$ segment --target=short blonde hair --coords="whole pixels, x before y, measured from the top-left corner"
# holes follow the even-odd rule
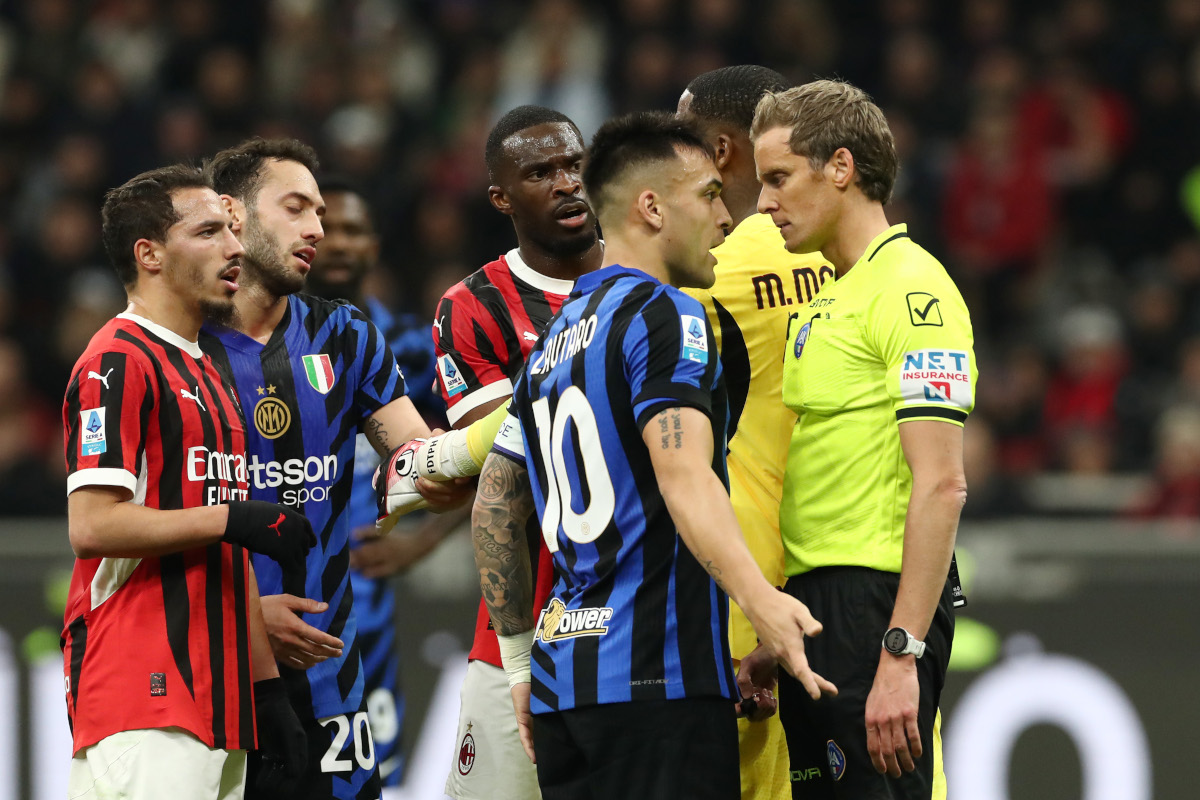
[[[865,92],[849,83],[835,80],[818,80],[793,88],[764,95],[757,105],[751,129],[752,142],[768,130],[780,127],[791,128],[789,143],[793,153],[808,158],[814,169],[820,169],[839,148],[845,147],[853,156],[857,174],[856,182],[864,195],[883,204],[890,200],[898,171],[898,159],[894,139],[884,115]]]

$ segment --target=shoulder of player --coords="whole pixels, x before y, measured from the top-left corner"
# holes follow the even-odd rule
[[[336,330],[354,326],[361,327],[368,326],[377,327],[366,312],[344,299],[333,300],[301,293],[292,296],[294,300],[293,310],[298,312],[301,317],[300,321],[312,336],[326,325],[332,325]]]

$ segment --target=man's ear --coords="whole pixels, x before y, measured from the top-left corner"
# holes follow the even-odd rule
[[[713,143],[715,154],[714,159],[714,163],[719,172],[723,173],[726,168],[733,159],[735,145],[731,136],[725,133],[719,133]]]
[[[143,238],[138,240],[134,243],[133,250],[136,264],[139,271],[145,271],[151,274],[158,274],[162,269],[162,262],[163,254],[161,245],[148,239]]]
[[[855,183],[857,171],[853,155],[847,148],[843,147],[837,149],[827,162],[825,166],[825,173],[836,188],[843,190]]]
[[[231,230],[236,235],[241,233],[246,217],[246,211],[244,203],[240,200],[229,195],[222,194],[220,197],[222,203],[225,208],[231,215]]]
[[[660,231],[664,225],[663,209],[660,199],[654,190],[645,188],[638,196],[634,205],[634,212],[642,223],[647,225],[656,232]]]
[[[503,188],[497,185],[491,185],[488,189],[488,198],[493,207],[502,214],[511,216],[513,213],[511,202]]]

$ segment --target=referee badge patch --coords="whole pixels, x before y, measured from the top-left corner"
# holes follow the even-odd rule
[[[845,773],[846,769],[846,758],[844,752],[834,740],[831,739],[827,741],[827,754],[830,771],[834,781],[839,781]]]
[[[690,315],[681,315],[682,336],[683,340],[682,355],[684,359],[703,364],[708,364],[708,348],[707,335],[704,320],[698,317]]]

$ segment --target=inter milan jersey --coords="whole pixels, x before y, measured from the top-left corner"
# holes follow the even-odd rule
[[[351,575],[360,650],[379,774],[384,786],[398,786],[403,778],[403,759],[399,746],[404,713],[404,700],[398,681],[400,662],[394,627],[395,595],[387,578],[369,578],[352,569]],[[434,388],[435,358],[428,322],[413,314],[392,314],[375,298],[368,298],[364,304],[367,315],[383,334],[404,375],[410,399],[426,419],[441,412],[441,403]],[[373,530],[377,516],[377,505],[372,478],[380,460],[364,433],[357,436],[350,516],[351,531],[368,526]]]
[[[446,292],[439,305],[433,331],[437,355],[438,386],[445,401],[449,421],[456,424],[464,414],[488,402],[512,394],[514,383],[539,335],[573,288],[572,282],[547,277],[527,266],[516,248],[472,274]],[[498,644],[485,603],[481,599],[477,613],[475,637],[469,657],[502,667]],[[548,551],[540,545],[533,521],[528,531],[535,582],[535,604],[539,609],[550,593],[552,568]]]
[[[638,270],[614,265],[584,276],[531,353],[510,404],[519,421],[521,440],[502,429],[495,450],[527,464],[543,537],[554,558],[554,592],[538,619],[532,656],[532,711],[540,713],[602,703],[735,695],[727,638],[728,600],[680,539],[660,492],[641,430],[663,409],[680,406],[698,408],[710,417],[714,444],[712,469],[724,480],[728,411],[718,359],[709,350],[712,332],[700,302]]]
[[[147,728],[180,727],[217,749],[248,749],[255,746],[248,610],[248,554],[241,546],[217,543],[152,558],[111,557],[75,560],[62,635],[67,702],[75,752],[117,732]],[[248,498],[245,428],[235,394],[199,346],[148,320],[126,313],[109,322],[94,336],[72,372],[63,407],[68,492],[92,486],[126,489],[135,504],[157,509],[184,509]]]
[[[253,556],[261,595],[285,593],[327,602],[326,612],[302,615],[305,622],[343,640],[343,654],[302,671],[279,666],[295,705],[310,705],[315,719],[359,710],[362,697],[363,679],[349,576],[350,500],[357,432],[371,413],[405,394],[405,381],[379,330],[354,306],[303,295],[291,295],[282,320],[265,346],[232,328],[205,326],[200,343],[218,365],[231,375],[247,417],[250,497],[295,507],[310,520],[319,543],[308,552],[304,572],[283,572],[277,563],[263,556]]]

